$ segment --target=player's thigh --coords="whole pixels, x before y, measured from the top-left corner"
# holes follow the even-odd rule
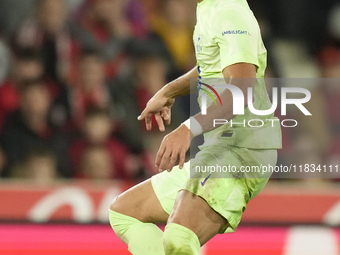
[[[205,200],[187,190],[183,190],[178,193],[174,207],[172,212],[168,220],[168,223],[176,223],[181,225],[193,231],[198,237],[202,246],[213,237],[220,232],[220,230],[225,228],[228,223],[226,219],[212,209]]]
[[[111,203],[110,209],[114,211],[128,216],[133,217],[143,222],[164,223],[166,222],[169,216],[163,209],[155,193],[151,183],[151,179],[149,179],[131,188],[120,195]]]

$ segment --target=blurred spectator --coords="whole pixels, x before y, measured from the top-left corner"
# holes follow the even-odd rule
[[[79,46],[75,40],[71,37],[66,7],[63,0],[58,1],[52,0],[38,0],[34,16],[26,20],[15,36],[15,44],[20,47],[35,47],[40,50],[43,56],[45,73],[56,82],[61,83],[68,79],[71,74],[69,73],[72,63],[76,58],[79,50]]]
[[[73,113],[77,125],[83,123],[85,114],[90,106],[95,106],[109,108],[113,107],[113,102],[110,96],[108,85],[106,81],[105,72],[105,63],[98,50],[92,49],[84,49],[80,55],[79,64],[79,76],[77,82],[73,88],[72,98],[73,106]]]
[[[141,124],[136,117],[139,115],[146,105],[147,101],[163,86],[170,80],[177,78],[181,74],[177,68],[161,38],[153,32],[145,37],[137,40],[129,46],[130,63],[131,63],[129,71],[125,75],[109,81],[110,90],[114,103],[115,119],[120,122],[119,130],[125,142],[133,152],[139,153],[144,150]]]
[[[146,105],[153,95],[157,93],[166,83],[166,74],[167,70],[166,68],[166,64],[163,59],[157,56],[148,55],[144,55],[136,59],[135,73],[136,81],[136,90],[138,99],[139,109],[141,113],[146,106]],[[153,128],[158,130],[156,122],[153,117]],[[145,126],[143,122],[142,124],[143,128]]]
[[[163,55],[158,52],[154,52],[145,50],[143,53],[140,53],[135,56],[134,67],[135,86],[138,99],[138,103],[140,112],[145,108],[147,103],[151,98],[159,90],[167,83],[167,79],[168,64],[165,59]],[[179,125],[183,120],[183,113],[188,109],[183,109],[182,104],[175,104],[173,109],[175,113],[172,117],[172,121],[174,126]],[[153,128],[158,129],[157,125],[153,125]],[[153,120],[153,124],[156,124],[155,120]],[[142,123],[142,124],[144,128],[144,123]]]
[[[65,88],[60,87],[54,82],[48,76],[44,75],[43,64],[43,60],[39,51],[33,48],[22,48],[17,51],[15,56],[13,69],[10,76],[0,87],[0,130],[7,115],[16,110],[19,106],[19,98],[20,100],[18,85],[19,84],[26,80],[37,79],[44,77],[46,85],[54,102],[51,112],[54,123],[63,124],[69,116],[69,111],[68,92]]]
[[[68,156],[66,152],[67,146],[67,142],[64,135],[59,132],[61,131],[49,122],[49,112],[52,101],[47,87],[43,80],[37,79],[22,82],[19,87],[20,89],[20,106],[18,110],[9,115],[4,124],[0,140],[8,162],[6,170],[3,174],[5,176],[11,176],[11,170],[17,165],[22,164],[25,159],[30,152],[38,147],[47,147],[51,149],[55,155],[57,162],[59,175],[64,177],[69,176],[68,167]]]
[[[105,43],[111,36],[116,39],[125,39],[131,37],[141,37],[145,35],[146,31],[146,25],[143,21],[143,16],[141,12],[141,6],[138,5],[138,1],[124,0],[88,0],[89,4],[88,12],[85,16],[84,25],[93,35],[98,43]]]
[[[114,161],[119,159],[113,159],[109,150],[105,147],[93,146],[86,149],[83,154],[81,160],[80,168],[82,169],[82,174],[84,178],[99,180],[108,180],[112,178],[117,176],[116,170],[114,167]]]
[[[0,28],[6,38],[10,38],[20,26],[22,23],[22,21],[27,19],[29,15],[33,12],[36,0],[0,0]]]
[[[194,1],[186,0],[166,0],[160,15],[152,18],[150,22],[152,28],[164,41],[168,49],[175,61],[179,70],[186,71],[192,68],[196,63],[194,53],[194,49],[192,41],[193,31],[193,27],[195,20],[195,12]]]
[[[23,49],[18,51],[15,57],[14,63],[14,67],[10,78],[6,81],[0,86],[0,95],[1,93],[0,102],[0,131],[4,120],[8,114],[16,110],[19,106],[19,97],[18,84],[22,82],[27,79],[34,79],[42,77],[43,73],[42,59],[37,51],[30,49]]]
[[[139,112],[142,112],[151,98],[160,88],[166,84],[166,64],[163,59],[156,55],[148,54],[140,55],[136,58],[135,63],[135,78],[136,91],[138,100]],[[146,131],[145,122],[143,121],[139,123],[139,127],[144,131],[143,136],[144,140],[147,150],[151,152],[152,156],[155,157],[159,148],[159,144],[160,144],[164,136],[164,134],[158,130],[158,126],[154,117],[152,119],[152,132]],[[174,124],[176,117],[176,113],[172,115],[172,121]]]
[[[156,52],[145,51],[138,54],[136,54],[134,62],[134,82],[137,98],[139,108],[139,112],[142,112],[148,102],[154,94],[166,84],[166,77],[168,65],[164,58]],[[152,132],[146,131],[144,121],[137,124],[144,131],[143,136],[144,142],[147,150],[151,152],[153,156],[155,156],[159,148],[160,143],[164,137],[164,133],[159,132],[157,123],[153,117],[152,122]],[[178,101],[172,108],[172,115],[171,126],[166,128],[168,131],[174,128],[184,121],[187,116],[185,116],[185,110]]]
[[[13,175],[10,177],[28,179],[38,184],[49,184],[56,180],[57,176],[57,163],[53,152],[51,152],[48,148],[42,147],[37,147],[37,148],[29,152],[24,161],[22,165],[17,167],[14,171]]]
[[[79,74],[78,81],[73,88],[72,98],[71,100],[73,104],[73,114],[75,126],[80,127],[84,121],[84,117],[87,110],[92,106],[111,109],[109,110],[113,112],[113,117],[117,124],[116,130],[132,151],[140,154],[143,150],[143,145],[140,133],[139,123],[136,117],[139,113],[135,92],[131,86],[130,80],[123,79],[123,80],[108,81],[105,76],[105,63],[99,51],[94,49],[84,49],[81,54],[79,62]]]
[[[43,184],[50,183],[56,180],[57,176],[57,164],[56,159],[53,152],[50,151],[46,148],[41,148],[31,152],[26,159],[24,164],[25,170],[28,174],[28,178],[35,181],[35,182]]]
[[[78,177],[85,177],[89,174],[91,176],[95,173],[88,174],[83,168],[83,157],[86,162],[93,157],[96,159],[94,163],[89,166],[90,168],[97,163],[98,157],[106,157],[105,154],[109,153],[109,158],[111,158],[113,162],[103,162],[103,169],[99,169],[98,171],[102,171],[101,174],[105,173],[112,178],[116,178],[125,179],[133,177],[135,173],[139,170],[137,165],[137,169],[128,169],[127,161],[129,159],[129,152],[126,146],[112,135],[115,125],[110,116],[109,110],[97,107],[91,107],[87,112],[84,124],[83,134],[82,138],[72,143],[69,149],[72,160],[74,175]],[[90,155],[86,155],[87,149],[93,147],[97,147],[97,150],[93,150]],[[98,151],[98,147],[102,148]]]
[[[142,3],[144,12],[147,17],[149,23],[151,23],[151,20],[159,15],[163,1],[161,0],[140,0]]]
[[[336,47],[328,46],[321,50],[321,51],[318,56],[319,63],[321,71],[322,78],[340,78],[340,47]]]
[[[128,44],[137,38],[141,38],[147,34],[146,24],[138,1],[132,0],[87,0],[87,9],[84,16],[81,18],[80,23],[82,30],[78,28],[76,33],[79,40],[85,47],[99,48],[106,62],[106,74],[107,78],[111,79],[115,78],[124,73],[129,67],[129,60],[127,52],[127,48]]]

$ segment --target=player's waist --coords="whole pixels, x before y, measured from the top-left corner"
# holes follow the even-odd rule
[[[255,149],[282,149],[282,138],[281,127],[278,118],[274,117],[270,119],[260,119],[242,118],[242,116],[237,117],[229,121],[225,120],[219,120],[222,125],[219,127],[211,131],[204,134],[204,144],[200,147],[201,149],[207,146],[215,145],[226,146],[235,146],[244,148]],[[223,124],[226,121],[228,123]],[[214,123],[217,124],[218,121]]]

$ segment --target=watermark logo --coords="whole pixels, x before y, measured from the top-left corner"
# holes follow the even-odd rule
[[[199,82],[198,90],[202,90],[207,93],[201,95],[201,115],[207,115],[207,95],[209,95],[217,106],[217,103],[213,94],[208,90],[211,90],[219,101],[222,107],[222,101],[221,97],[214,88],[228,89],[231,93],[233,98],[233,115],[245,115],[245,106],[244,108],[245,97],[241,89],[235,85],[227,84],[215,85],[213,89],[213,87],[205,83]],[[312,115],[306,108],[303,104],[309,102],[311,98],[311,94],[310,91],[304,88],[290,87],[281,88],[281,115],[286,117],[287,113],[287,105],[295,105],[304,115],[308,116]],[[254,104],[253,92],[253,88],[249,87],[247,90],[248,97],[247,100],[247,105],[250,112],[255,115],[260,116],[268,116],[274,113],[278,106],[278,102],[279,98],[278,93],[278,88],[274,87],[272,90],[272,105],[270,109],[263,110],[255,109]],[[263,120],[258,119],[256,120],[248,120],[248,127],[261,127],[265,124]],[[294,127],[298,124],[296,120],[288,119],[290,120],[283,120],[281,124],[285,127]],[[226,124],[230,121],[232,125],[232,120],[220,119],[214,119],[214,126]],[[303,96],[300,98],[287,98],[290,93],[298,94]],[[272,127],[274,127],[274,121],[280,121],[277,119],[269,119],[265,121],[272,121]],[[294,122],[294,125],[286,125],[286,122]],[[253,122],[261,123],[257,125],[252,125]],[[233,123],[236,124],[242,124],[246,126],[244,119],[244,123]],[[203,88],[202,85],[206,87],[207,88]]]
[[[207,93],[212,99],[214,102],[216,106],[217,104],[217,103],[214,96],[213,95],[210,91],[202,87],[202,85],[206,87],[212,91],[215,94],[219,101],[221,106],[223,105],[222,102],[221,98],[217,91],[211,86],[205,83],[199,82],[198,83],[198,91],[201,90]],[[207,110],[206,95],[207,94],[203,94],[202,99],[202,106],[204,101],[205,108],[202,108],[202,114],[205,115],[206,115]],[[203,112],[204,110],[204,114]]]
[[[311,93],[307,89],[301,88],[297,88],[289,87],[287,88],[281,88],[281,115],[287,115],[287,105],[291,104],[296,106],[297,108],[301,110],[304,115],[309,116],[313,115],[302,105],[308,102],[311,98]],[[229,85],[217,85],[214,87],[219,88],[229,89],[231,91],[233,98],[233,115],[244,115],[244,96],[242,90],[236,86],[228,84]],[[248,108],[253,114],[262,116],[269,115],[275,112],[277,108],[278,104],[278,89],[273,87],[273,99],[272,108],[265,110],[258,110],[254,108],[253,103],[253,88],[248,88]],[[201,98],[201,103],[202,115],[207,115],[207,105],[206,94],[203,94]],[[303,98],[295,99],[291,99],[287,98],[287,93],[300,93],[306,96]],[[210,86],[206,84],[202,83],[210,89],[216,94],[222,106],[221,97],[217,93],[215,89]],[[210,96],[213,97],[213,95],[202,88],[200,88],[204,91]],[[216,102],[214,98],[215,104]]]

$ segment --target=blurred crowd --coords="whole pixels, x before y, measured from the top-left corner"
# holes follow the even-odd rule
[[[64,178],[142,180],[157,172],[153,160],[164,134],[158,131],[155,122],[152,132],[146,132],[143,124],[136,119],[154,93],[167,83],[195,66],[195,58],[192,35],[196,19],[195,14],[196,0],[0,0],[0,176],[4,178],[30,179],[39,182],[46,182]],[[264,40],[269,52],[267,78],[340,78],[340,6],[337,1],[318,1],[290,0],[284,1],[261,0],[248,2],[259,21]],[[313,96],[313,119],[306,120],[300,116],[293,116],[301,119],[298,129],[284,129],[284,148],[280,153],[280,163],[295,162],[300,165],[311,161],[323,164],[340,164],[340,83],[320,79],[309,87]],[[169,131],[188,118],[190,111],[190,101],[188,97],[178,99],[173,109],[173,121]]]

